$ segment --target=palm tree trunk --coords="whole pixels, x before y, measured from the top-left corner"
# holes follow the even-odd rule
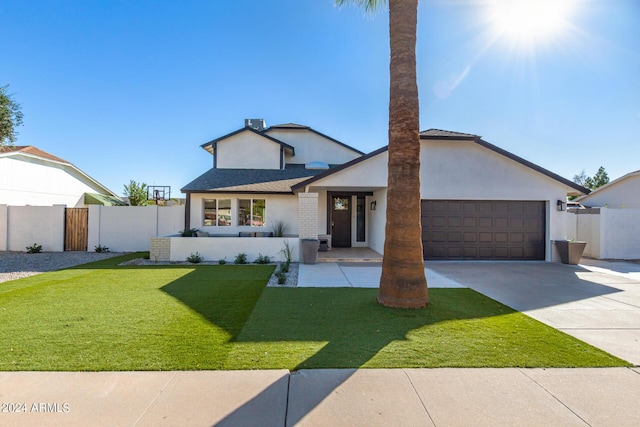
[[[385,306],[405,308],[421,308],[428,304],[428,294],[424,266],[421,230],[420,205],[420,164],[419,109],[415,56],[418,0],[389,0],[389,17],[391,58],[390,65],[389,137],[388,187],[384,252],[381,278],[377,302]]]

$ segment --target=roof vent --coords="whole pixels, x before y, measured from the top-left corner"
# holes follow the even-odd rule
[[[321,161],[313,161],[306,164],[305,165],[305,169],[310,170],[328,170],[330,166],[326,163]]]
[[[245,119],[245,127],[248,127],[258,131],[262,131],[266,129],[266,124],[264,119]]]

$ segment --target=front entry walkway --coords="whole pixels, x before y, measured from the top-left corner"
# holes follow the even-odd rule
[[[314,265],[300,264],[298,274],[298,287],[349,287],[376,288],[379,286],[382,268],[380,262],[321,262]],[[464,286],[428,268],[425,268],[425,274],[427,278],[429,287],[434,288],[459,288]]]
[[[331,250],[323,252],[318,252],[318,262],[382,262],[382,255],[375,251],[367,247],[352,247],[348,248],[332,248]]]

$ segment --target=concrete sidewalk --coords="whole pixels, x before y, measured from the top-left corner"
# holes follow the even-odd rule
[[[23,426],[204,426],[218,425],[241,426],[390,426],[505,426],[522,425],[637,426],[640,419],[640,370],[624,368],[583,369],[393,369],[371,370],[303,370],[290,374],[286,371],[106,372],[95,373],[29,372],[0,372],[0,425]]]

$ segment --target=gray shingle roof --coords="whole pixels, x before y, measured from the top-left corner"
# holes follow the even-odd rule
[[[480,136],[472,134],[451,131],[436,129],[430,129],[420,132],[420,136],[423,138],[428,138],[432,137],[435,138],[439,137],[452,138],[463,138],[468,139],[466,138],[472,139],[481,138]]]
[[[301,181],[322,172],[321,170],[306,170],[303,165],[287,165],[286,169],[282,170],[276,169],[219,169],[213,168],[182,188],[182,192],[235,192],[292,193],[291,187]]]

